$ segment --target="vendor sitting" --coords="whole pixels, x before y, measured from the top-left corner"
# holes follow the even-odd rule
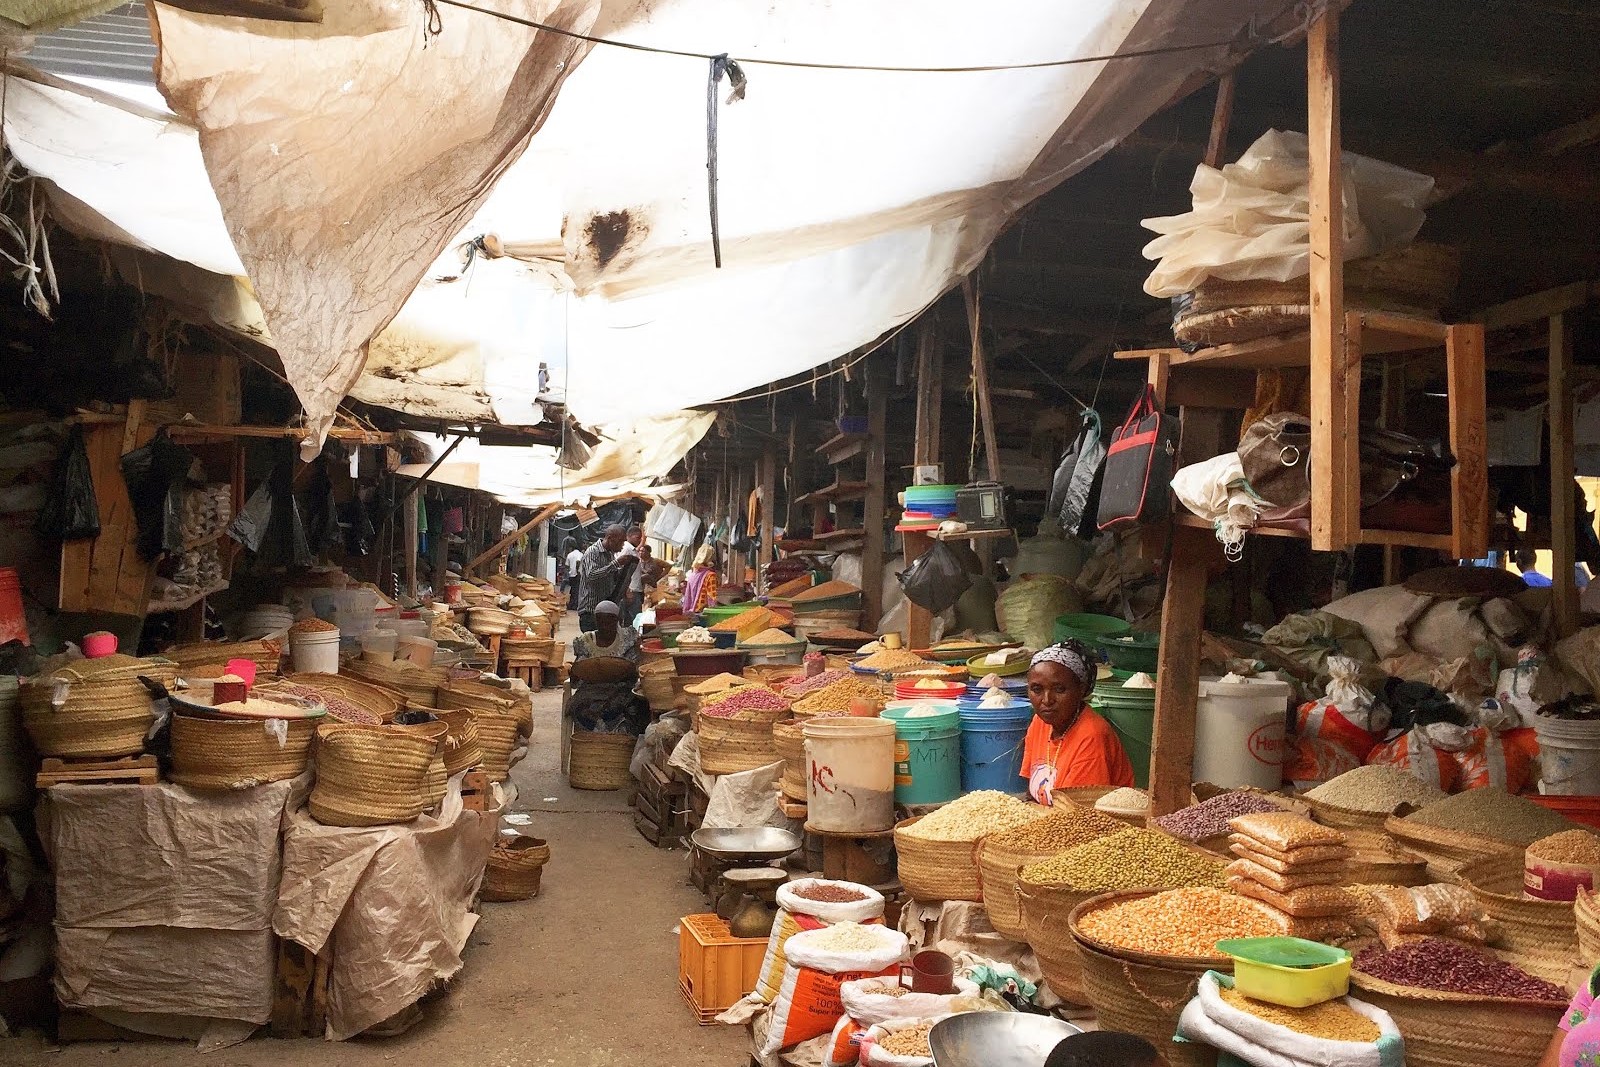
[[[578,729],[617,732],[641,733],[648,722],[648,713],[645,703],[633,693],[634,679],[616,682],[578,681],[574,686],[568,709]],[[639,660],[639,635],[635,630],[621,624],[621,610],[614,601],[602,601],[594,608],[595,630],[580,635],[573,643],[574,662],[600,657],[623,658],[637,667]]]
[[[1110,724],[1084,702],[1095,682],[1097,660],[1087,646],[1073,639],[1043,649],[1032,658],[1027,676],[1029,699],[1035,714],[1025,737],[1021,773],[1028,780],[1030,796],[1041,804],[1050,805],[1052,790],[1094,786],[1132,787],[1135,783],[1131,765]]]

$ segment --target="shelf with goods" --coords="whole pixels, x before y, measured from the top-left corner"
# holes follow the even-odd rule
[[[804,510],[812,534],[793,549],[779,548],[786,555],[809,555],[860,551],[863,574],[880,574],[884,566],[886,515],[885,460],[885,434],[888,382],[876,377],[869,377],[866,388],[867,408],[863,429],[843,429],[813,450],[834,470],[831,483],[798,496],[792,502]],[[863,591],[863,628],[875,627],[881,611],[882,592],[878,582],[866,582]]]

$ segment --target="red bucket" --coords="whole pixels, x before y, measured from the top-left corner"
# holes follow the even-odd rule
[[[25,645],[31,645],[21,595],[21,588],[15,568],[5,567],[0,569],[0,644],[18,641]]]

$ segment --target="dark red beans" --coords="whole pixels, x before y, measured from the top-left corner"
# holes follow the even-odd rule
[[[1390,950],[1375,947],[1359,952],[1354,962],[1355,969],[1378,979],[1399,985],[1481,996],[1540,1001],[1567,1001],[1567,994],[1561,988],[1530,975],[1518,968],[1464,945],[1439,938],[1429,938],[1404,944]]]

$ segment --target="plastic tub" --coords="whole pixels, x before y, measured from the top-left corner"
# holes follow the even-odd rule
[[[1201,678],[1197,705],[1193,779],[1225,787],[1249,787],[1273,791],[1282,785],[1286,713],[1291,690],[1288,682],[1251,678],[1233,682]]]
[[[1155,673],[1158,667],[1159,651],[1159,635],[1142,633],[1128,633],[1104,637],[1097,642],[1112,667],[1121,671]]]
[[[105,631],[96,631],[84,635],[81,644],[81,649],[85,657],[89,659],[102,658],[116,653],[118,646],[118,640],[115,634]]]
[[[960,721],[958,709],[947,701],[895,701],[880,716],[895,723],[894,770],[894,800],[902,804],[938,804],[953,800],[961,794]]]
[[[1246,997],[1290,1008],[1305,1008],[1348,995],[1353,957],[1347,951],[1311,941],[1289,937],[1259,937],[1223,940],[1216,944],[1217,951],[1233,958],[1235,990]]]
[[[1096,646],[1104,637],[1117,636],[1130,632],[1132,626],[1123,619],[1091,613],[1074,613],[1057,616],[1054,625],[1054,639],[1060,641],[1073,638]]]
[[[415,617],[402,617],[385,624],[386,627],[392,629],[397,636],[430,637],[430,625]]]
[[[751,645],[741,646],[748,656],[748,663],[753,666],[764,665],[798,665],[802,663],[808,644],[802,640],[790,645]]]
[[[433,639],[411,636],[397,637],[396,659],[406,659],[422,667],[432,666],[437,655],[438,645]]]
[[[1136,787],[1147,788],[1151,757],[1155,699],[1155,690],[1150,688],[1126,688],[1110,684],[1096,687],[1091,693],[1088,702],[1108,723],[1116,734],[1132,767]],[[1210,781],[1197,776],[1196,781]]]
[[[819,831],[837,833],[872,833],[890,829],[894,825],[895,757],[896,723],[880,718],[844,717],[806,720],[803,727],[807,765],[808,827]]]
[[[290,632],[290,647],[294,670],[299,673],[337,674],[339,670],[340,634],[338,630],[300,633]]]
[[[1010,708],[992,709],[958,708],[961,731],[961,787],[963,792],[985,789],[997,790],[1020,796],[1027,795],[1027,782],[1020,777],[1023,743],[1033,716],[1032,706],[1025,701]]]
[[[1600,793],[1600,721],[1584,720],[1567,720],[1538,715],[1535,724],[1540,753],[1541,775],[1540,789],[1545,794],[1569,796],[1592,796]]]
[[[373,630],[359,637],[363,661],[372,663],[385,664],[392,663],[396,656],[398,637],[393,630]]]

